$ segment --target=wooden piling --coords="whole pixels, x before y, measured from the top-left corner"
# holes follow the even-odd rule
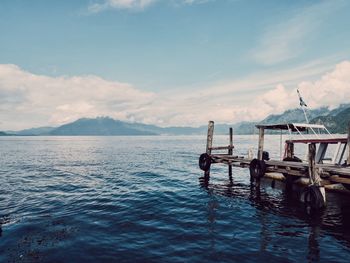
[[[309,172],[309,176],[310,184],[313,185],[320,186],[321,184],[320,185],[321,180],[319,175],[316,170],[316,164],[315,160],[316,150],[316,144],[314,143],[310,143],[308,146],[308,156]]]
[[[350,123],[349,121],[348,128],[348,136],[347,140],[348,154],[347,161],[347,165],[350,165]]]
[[[322,194],[324,205],[326,202],[326,196],[325,189],[321,184],[321,180],[320,173],[318,169],[316,169],[316,163],[315,159],[316,155],[316,144],[314,143],[310,143],[308,146],[308,153],[309,173],[309,179],[310,185],[314,185],[318,187],[319,187],[320,193]]]
[[[206,153],[210,155],[212,150],[213,141],[214,127],[214,121],[209,121],[208,125],[207,140],[206,149]],[[209,177],[210,173],[210,167],[209,170],[204,172],[204,176],[207,177]]]
[[[261,160],[263,159],[263,155],[264,139],[264,129],[265,128],[261,127],[259,129],[259,134],[258,151],[258,159]]]
[[[229,132],[229,141],[230,145],[229,143],[228,155],[231,155],[232,157],[233,153],[233,129],[234,128],[230,127]],[[231,178],[232,174],[232,165],[229,165],[228,167],[229,171],[229,175]]]
[[[285,157],[289,158],[293,158],[294,156],[294,143],[290,142],[287,142],[286,156]]]
[[[211,154],[212,147],[213,141],[214,125],[214,121],[209,121],[208,126],[207,139],[206,152],[207,154]]]

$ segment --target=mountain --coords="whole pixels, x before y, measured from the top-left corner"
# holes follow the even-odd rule
[[[288,110],[286,111],[281,114],[274,115],[270,115],[260,122],[261,123],[267,124],[280,123],[285,123],[289,122],[293,123],[304,123],[306,122],[304,114],[302,110],[303,109],[296,108],[298,109],[294,109]],[[307,111],[307,116],[310,120],[319,116],[325,116],[329,114],[330,110],[326,107],[316,109]]]
[[[40,136],[46,135],[50,135],[50,132],[54,130],[56,128],[52,127],[41,127],[37,128],[32,128],[19,131],[7,131],[8,134],[14,134],[20,136],[33,136],[42,135]]]
[[[335,116],[336,115],[342,111],[348,109],[346,108],[350,108],[350,103],[346,104],[342,104],[337,108],[334,109],[329,112],[329,115]]]
[[[332,112],[329,114],[325,116],[319,116],[311,120],[311,123],[316,123],[325,125],[328,128],[331,133],[347,133],[348,131],[348,127],[350,120],[350,106],[349,108],[343,109],[340,111]]]
[[[97,118],[83,118],[73,122],[57,127],[44,127],[28,129],[20,131],[12,131],[11,135],[98,135],[104,136],[105,135],[205,135],[207,132],[207,125],[196,127],[160,127],[155,125],[151,125],[139,123],[130,123],[117,120],[107,117],[99,117]],[[305,123],[304,112],[300,109],[292,109],[279,114],[270,115],[260,122],[241,122],[233,124],[215,124],[215,134],[228,134],[229,128],[233,127],[235,135],[244,134],[252,134],[257,132],[255,126],[258,123],[268,124],[279,123],[298,122]],[[307,115],[311,123],[322,123],[334,133],[347,133],[347,126],[350,120],[350,104],[344,104],[335,109],[331,110],[326,107],[307,111]],[[0,135],[9,135],[10,132],[0,132]]]
[[[107,117],[99,117],[94,119],[84,118],[78,120],[68,124],[66,124],[52,130],[49,134],[52,135],[87,135],[91,136],[96,135],[156,135],[157,133],[150,132],[148,131],[144,131],[133,128],[131,124],[130,124]]]
[[[327,107],[322,107],[317,109],[311,110],[307,110],[307,116],[311,123],[316,123],[323,124],[333,133],[347,133],[348,125],[350,121],[350,104],[342,104],[337,108],[331,110]],[[234,129],[235,134],[251,134],[256,132],[255,124],[259,123],[263,124],[290,123],[304,123],[306,122],[304,114],[302,109],[298,108],[285,111],[281,114],[272,114],[268,116],[263,120],[259,122],[243,122],[232,125]],[[227,131],[224,133],[227,134]]]
[[[4,132],[0,131],[0,136],[7,136],[10,135]]]

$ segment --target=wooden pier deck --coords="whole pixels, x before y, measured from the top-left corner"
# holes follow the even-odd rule
[[[265,161],[266,167],[266,172],[272,172],[276,173],[287,174],[299,177],[309,178],[309,164],[307,163],[292,162],[286,161],[269,160]],[[346,184],[350,184],[350,168],[339,167],[329,164],[316,164],[316,168],[319,169],[321,178],[332,182]],[[242,156],[234,156],[226,154],[211,154],[212,163],[220,163],[233,166],[234,167],[249,168],[252,159],[249,159]]]
[[[350,194],[350,123],[349,126],[349,133],[347,138],[318,139],[286,140],[286,153],[288,158],[281,160],[271,160],[264,155],[264,130],[267,126],[275,128],[275,126],[268,126],[258,125],[259,131],[258,153],[256,158],[249,158],[245,156],[237,156],[233,154],[233,134],[232,127],[229,131],[229,146],[213,146],[214,122],[209,122],[208,129],[206,153],[202,154],[199,161],[199,166],[205,172],[205,176],[210,177],[210,164],[223,164],[228,165],[230,177],[232,174],[232,167],[248,168],[250,172],[250,177],[251,181],[255,181],[260,185],[260,179],[264,177],[283,180],[289,184],[298,181],[308,185],[305,196],[301,197],[302,201],[316,202],[315,206],[319,208],[324,206],[326,202],[325,190],[339,190]],[[308,147],[308,161],[304,162],[294,159],[294,143],[305,143]],[[323,162],[326,149],[328,144],[338,144],[337,152],[334,156],[337,161],[333,160],[332,163]],[[345,152],[347,153],[346,162],[341,165]],[[316,145],[318,145],[318,152],[316,152]],[[319,201],[322,198],[324,202]],[[214,153],[219,151],[222,153]],[[226,153],[221,152],[226,151]]]

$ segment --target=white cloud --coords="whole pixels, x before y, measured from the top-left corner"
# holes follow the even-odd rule
[[[166,1],[170,2],[174,2],[174,0],[102,0],[104,1],[95,2],[89,5],[88,8],[88,12],[91,13],[96,13],[109,9],[121,9],[138,10],[142,10],[156,3],[161,1],[166,2]],[[185,4],[187,5],[200,4],[213,0],[176,0],[175,2],[178,4]]]
[[[280,113],[288,109],[295,108],[298,106],[298,102],[297,89],[299,89],[309,108],[313,109],[328,105],[331,108],[335,108],[344,103],[350,103],[350,61],[345,61],[340,63],[331,71],[326,73],[319,79],[315,81],[302,81],[295,87],[288,91],[284,86],[280,84],[275,88],[265,93],[261,96],[255,99],[254,105],[259,105],[259,107],[265,115],[275,113]]]
[[[91,4],[88,7],[89,12],[94,13],[96,13],[110,8],[119,9],[143,9],[148,6],[156,2],[158,0],[104,0],[106,1]]]
[[[314,108],[326,105],[332,108],[337,107],[340,103],[345,102],[350,102],[350,61],[345,61],[338,64],[334,70],[322,76],[322,78],[314,82],[308,82],[304,81],[299,84],[299,88],[303,93],[309,105]]]
[[[295,14],[286,20],[268,27],[264,32],[259,41],[257,48],[254,49],[252,53],[253,58],[259,63],[266,65],[279,63],[296,57],[305,51],[307,44],[307,40],[311,38],[314,33],[322,26],[322,23],[326,21],[328,15],[333,12],[342,5],[343,1],[324,1],[319,3],[309,6],[301,10],[296,10]]]
[[[3,121],[2,125],[8,128],[21,128],[47,124],[56,125],[71,121],[81,117],[92,117],[108,115],[125,120],[128,120],[128,109],[132,110],[136,107],[141,107],[153,100],[155,94],[148,92],[144,92],[137,89],[126,83],[110,82],[96,76],[64,77],[51,77],[40,75],[36,75],[25,71],[14,65],[0,65],[0,116]]]
[[[296,89],[299,88],[307,104],[312,108],[323,106],[335,107],[342,103],[350,102],[350,61],[343,61],[314,81],[300,81],[296,84],[290,85],[292,79],[307,78],[307,73],[313,74],[318,71],[307,66],[287,72],[271,72],[265,75],[248,76],[244,79],[194,90],[189,90],[185,93],[179,91],[155,93],[142,91],[129,84],[112,81],[108,81],[96,76],[54,77],[33,74],[13,65],[0,65],[0,130],[17,129],[50,125],[58,125],[84,117],[108,116],[125,121],[134,121],[164,126],[177,125],[185,125],[196,126],[205,124],[211,119],[219,123],[231,123],[241,121],[260,120],[272,113],[280,113],[287,109],[298,107],[298,99]],[[281,78],[275,80],[276,75]]]

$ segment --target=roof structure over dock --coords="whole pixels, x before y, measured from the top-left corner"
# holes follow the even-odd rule
[[[305,131],[310,128],[311,129],[321,129],[326,130],[325,126],[320,124],[313,124],[295,123],[286,123],[282,124],[259,124],[255,126],[259,129],[261,128],[271,130],[290,130],[294,132],[301,131],[299,132]]]

